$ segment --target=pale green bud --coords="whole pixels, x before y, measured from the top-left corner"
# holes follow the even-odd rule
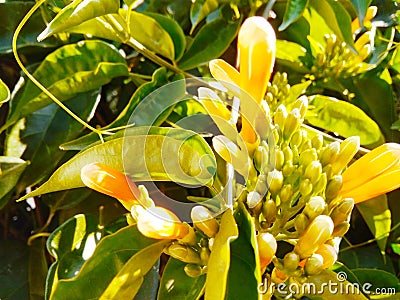
[[[312,161],[306,168],[304,173],[304,177],[310,179],[310,180],[312,184],[316,184],[322,173],[322,167],[319,161],[317,159],[316,161]]]
[[[294,252],[290,252],[285,255],[283,260],[284,266],[284,268],[290,271],[296,270],[297,269],[299,265],[300,259],[299,255]]]
[[[282,150],[277,149],[275,153],[276,158],[275,163],[275,168],[280,171],[282,168],[285,162],[284,154]]]
[[[312,149],[304,150],[306,151],[301,152],[299,159],[299,164],[306,167],[307,166],[312,162],[318,160],[318,156],[316,151],[313,147]]]
[[[340,151],[336,159],[332,165],[332,168],[333,174],[337,174],[346,167],[351,160],[358,151],[358,150],[360,146],[360,140],[359,136],[352,136],[343,141],[340,146]]]
[[[328,183],[326,189],[325,194],[328,201],[330,201],[338,196],[343,184],[343,180],[341,175],[335,175]]]
[[[307,259],[305,266],[305,272],[307,276],[319,274],[323,269],[323,266],[324,262],[323,257],[319,254],[313,254],[312,256]]]
[[[261,195],[257,192],[256,191],[252,191],[248,193],[247,198],[247,204],[250,209],[255,208],[260,202],[261,204],[262,199]]]
[[[311,141],[312,145],[312,147],[318,150],[320,150],[322,148],[323,144],[323,136],[320,134],[318,134],[314,136]]]
[[[308,149],[313,149],[312,147],[311,140],[308,140],[304,141],[300,147],[300,151],[302,152],[307,150]]]
[[[265,195],[267,191],[268,187],[267,182],[267,175],[265,174],[260,174],[258,177],[258,179],[255,187],[255,191],[261,195]]]
[[[306,204],[305,208],[304,208],[303,212],[309,219],[313,219],[319,215],[321,215],[324,211],[326,207],[326,205],[325,201],[322,197],[318,196],[314,196],[310,198],[310,199]]]
[[[262,208],[262,213],[267,223],[273,223],[276,219],[278,211],[275,203],[273,200],[269,199],[270,200],[265,201]]]
[[[333,233],[333,237],[340,237],[344,236],[350,227],[350,224],[347,222],[343,222],[335,226]]]
[[[300,158],[298,147],[294,145],[293,145],[291,149],[293,154],[293,164],[298,164],[299,162],[299,156]]]
[[[307,227],[309,223],[309,219],[308,218],[305,214],[301,213],[295,217],[295,221],[294,223],[296,231],[300,234],[302,234]]]
[[[320,161],[322,164],[324,166],[333,162],[337,159],[336,158],[340,151],[340,144],[338,141],[334,141],[336,142],[333,142],[327,146],[325,148],[322,152],[321,154]]]
[[[170,256],[183,262],[194,264],[200,264],[201,260],[199,255],[193,248],[179,244],[172,244],[164,251]]]
[[[198,277],[203,274],[202,269],[203,268],[199,265],[195,264],[187,264],[186,266],[185,264],[184,270],[186,274],[187,275],[192,278],[194,278]]]
[[[282,170],[282,174],[283,172],[284,177],[289,177],[295,169],[295,167],[292,162],[293,161],[286,161],[286,162],[283,167]]]
[[[284,158],[286,162],[294,160],[293,159],[293,153],[290,147],[288,146],[284,147],[283,150]]]
[[[280,192],[279,191],[279,196],[282,203],[284,203],[290,200],[292,200],[291,199],[293,195],[293,188],[291,184],[285,184],[282,188]]]
[[[293,106],[293,108],[298,108],[299,110],[301,119],[304,119],[305,116],[308,108],[308,100],[307,96],[306,96],[302,95],[304,96],[299,97],[295,102]]]
[[[283,104],[280,104],[277,108],[275,113],[274,116],[274,124],[277,125],[283,130],[284,126],[284,123],[288,115],[286,108]]]
[[[333,175],[332,166],[331,164],[328,164],[324,166],[322,170],[323,173],[326,173],[328,179],[331,179]]]
[[[313,188],[311,181],[309,179],[305,179],[300,182],[299,190],[302,195],[305,196],[309,195],[312,192]]]
[[[302,139],[301,131],[296,131],[292,136],[290,140],[290,144],[291,146],[295,146],[299,147],[301,145]]]
[[[300,112],[298,108],[294,108],[288,115],[284,123],[283,133],[283,137],[286,141],[290,140],[291,137],[294,132],[297,131],[301,123],[302,123],[301,118]]]
[[[268,162],[268,154],[267,150],[263,147],[262,146],[258,146],[254,152],[253,156],[255,168],[261,173],[262,167],[265,163],[266,162]]]
[[[219,225],[208,209],[203,206],[200,205],[194,206],[191,211],[191,218],[195,227],[209,237],[214,237],[219,230]]]
[[[334,208],[331,214],[331,217],[333,221],[335,226],[347,220],[349,217],[354,207],[354,200],[351,198],[346,198],[342,200],[342,201],[338,206]]]
[[[274,170],[270,172],[269,171],[267,180],[269,187],[269,191],[270,191],[272,195],[276,195],[280,190],[283,184],[283,173],[277,170]]]
[[[208,248],[204,247],[202,247],[200,251],[200,258],[203,265],[207,265],[210,255],[210,250]]]
[[[326,173],[322,173],[319,179],[315,185],[313,187],[313,192],[314,194],[318,194],[324,191],[326,187],[327,183],[327,177]]]

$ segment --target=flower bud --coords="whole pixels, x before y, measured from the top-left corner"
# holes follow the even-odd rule
[[[320,245],[324,243],[330,238],[331,238],[334,227],[333,221],[329,216],[323,215],[319,215],[311,222],[303,234],[299,239],[296,246],[295,245],[294,251],[299,254],[301,258],[309,257],[318,249]]]
[[[267,181],[269,186],[269,190],[272,195],[276,195],[280,190],[283,184],[283,177],[282,172],[281,172],[277,170],[274,170],[270,172],[269,171]]]
[[[292,136],[290,140],[290,144],[291,146],[295,146],[299,147],[301,144],[302,140],[302,136],[300,132],[301,131],[296,131]]]
[[[276,159],[275,162],[275,166],[276,170],[277,170],[281,171],[283,166],[285,162],[284,154],[282,150],[277,149],[275,152]]]
[[[158,239],[179,239],[185,237],[189,232],[188,224],[183,223],[179,220],[177,216],[170,211],[162,207],[157,206],[144,209],[138,205],[132,205],[132,214],[135,218],[136,216],[138,229],[144,236],[151,238]]]
[[[266,201],[265,201],[262,207],[262,213],[268,224],[269,222],[269,224],[275,221],[278,212],[277,207],[274,201],[270,199]]]
[[[345,221],[335,226],[332,236],[335,237],[340,237],[344,236],[350,227],[350,225],[349,223]]]
[[[336,159],[336,158],[340,151],[340,143],[337,141],[330,143],[323,151],[322,149],[322,151],[320,159],[321,164],[324,166],[328,164],[333,163]]]
[[[254,208],[259,204],[261,203],[262,199],[261,195],[257,192],[256,191],[252,191],[248,193],[247,198],[247,204],[250,209]]]
[[[299,190],[302,195],[305,196],[309,195],[312,192],[313,188],[311,181],[309,179],[305,179],[300,182]]]
[[[340,146],[340,151],[336,159],[332,165],[332,168],[333,174],[337,174],[346,167],[351,160],[357,152],[360,146],[360,138],[357,136],[352,136],[343,141]]]
[[[172,257],[181,261],[184,262],[192,264],[200,264],[201,260],[199,255],[193,248],[186,246],[178,244],[171,244],[170,246],[166,248],[165,252]]]
[[[302,122],[300,112],[298,108],[294,108],[288,115],[284,123],[283,134],[283,138],[287,141],[289,141],[293,133],[298,130],[298,129]]]
[[[285,269],[292,271],[296,269],[299,265],[300,259],[299,255],[294,252],[290,252],[285,255],[283,260]]]
[[[296,168],[293,164],[292,161],[286,161],[282,169],[283,176],[285,177],[289,177],[293,172]]]
[[[272,271],[271,275],[271,279],[273,283],[278,284],[285,282],[288,278],[288,276],[287,275],[283,273],[275,267]]]
[[[293,105],[293,108],[298,108],[299,110],[301,119],[304,119],[305,116],[308,108],[308,97],[303,95],[297,99]]]
[[[272,234],[268,233],[259,233],[257,236],[258,249],[259,253],[260,261],[260,265],[261,269],[264,269],[272,260],[276,252],[277,248],[277,244],[275,238]]]
[[[349,217],[354,207],[354,200],[351,198],[345,198],[338,206],[334,208],[330,216],[331,216],[332,219],[335,226],[347,220]]]
[[[210,255],[210,249],[209,251],[208,247],[202,247],[200,251],[200,258],[203,265],[207,265]]]
[[[184,270],[186,274],[187,275],[192,278],[196,278],[203,274],[202,269],[202,267],[200,265],[196,264],[187,264],[186,266],[185,264]]]
[[[203,206],[198,205],[194,207],[193,207],[191,211],[191,218],[195,227],[205,234],[206,236],[210,237],[214,237],[219,230],[219,225],[208,209]]]
[[[289,146],[285,146],[283,149],[284,158],[285,162],[288,162],[293,160],[293,153],[290,147]]]
[[[313,187],[313,193],[316,194],[322,193],[325,189],[327,184],[327,177],[326,173],[322,173],[319,179],[315,185]]]
[[[279,126],[279,127],[282,131],[284,127],[284,123],[288,115],[286,108],[283,104],[280,104],[277,108],[274,115],[274,124]]]
[[[313,148],[302,152],[300,155],[299,162],[299,164],[305,167],[309,165],[310,163],[314,161],[318,161],[318,156],[316,150]]]
[[[323,144],[323,136],[320,134],[318,134],[314,136],[311,141],[312,145],[312,147],[316,149],[316,150],[320,150],[322,148]]]
[[[295,217],[294,225],[296,230],[298,234],[302,234],[305,230],[309,224],[309,220],[308,218],[305,214],[301,213]]]
[[[305,208],[304,208],[303,212],[309,219],[313,219],[323,213],[326,207],[326,205],[325,201],[322,197],[318,196],[314,196],[310,198],[310,199],[306,204]]]
[[[319,161],[317,159],[316,161],[312,161],[306,168],[304,173],[304,177],[310,179],[310,180],[312,184],[316,184],[316,183],[320,177],[322,172],[322,167]]]
[[[321,255],[323,259],[323,262],[322,269],[325,269],[330,267],[336,262],[338,255],[335,249],[332,245],[326,244],[322,244],[317,250],[315,253]]]
[[[263,172],[265,166],[268,164],[269,158],[268,152],[266,148],[262,146],[258,146],[254,153],[253,160],[254,158],[254,164],[256,168],[259,172]]]
[[[307,276],[319,274],[323,269],[323,264],[324,264],[322,255],[317,254],[313,254],[312,256],[308,258],[304,268]]]
[[[293,188],[291,184],[285,184],[280,191],[279,194],[280,199],[282,203],[284,203],[291,200],[291,199],[293,195]]]
[[[335,175],[328,183],[325,193],[327,200],[330,201],[338,196],[343,184],[342,176],[340,175]]]

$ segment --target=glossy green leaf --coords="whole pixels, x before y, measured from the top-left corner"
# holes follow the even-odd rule
[[[174,59],[175,61],[179,60],[182,56],[185,50],[186,46],[186,40],[185,35],[182,29],[179,25],[174,19],[160,14],[152,13],[144,13],[157,21],[164,29],[170,36],[173,42],[175,55]]]
[[[227,281],[230,264],[230,243],[238,237],[238,229],[234,218],[230,209],[229,209],[222,214],[220,228],[215,238],[213,246],[208,263],[208,269],[206,278],[205,299],[220,300],[225,299],[225,295],[227,286]]]
[[[0,27],[0,53],[12,53],[12,38],[16,28],[22,19],[35,3],[34,1],[15,1],[2,1],[0,4]],[[25,48],[30,46],[43,47],[53,47],[58,45],[58,41],[54,38],[51,38],[42,43],[39,43],[36,38],[43,29],[45,25],[40,11],[37,11],[29,20],[26,25],[20,33],[17,43],[18,48]]]
[[[10,92],[6,84],[0,79],[0,106],[4,103],[8,101],[10,98]]]
[[[397,253],[395,254],[400,255],[400,244],[393,243],[392,242],[391,247],[394,253]]]
[[[21,200],[41,194],[84,186],[80,176],[81,169],[86,165],[93,162],[100,162],[111,166],[121,171],[126,171],[134,181],[144,181],[151,180],[172,181],[180,183],[191,184],[207,183],[211,180],[216,167],[215,158],[210,147],[203,138],[193,132],[179,129],[171,129],[163,135],[136,135],[117,138],[92,147],[79,153],[55,171],[48,181],[39,188],[20,199]],[[182,140],[173,136],[174,132],[181,134]],[[165,157],[167,153],[171,155]],[[136,159],[127,159],[132,157]],[[124,158],[122,154],[124,150]]]
[[[239,206],[234,215],[239,231],[239,237],[231,243],[231,258],[225,299],[253,299],[257,300],[259,295],[258,290],[259,283],[261,283],[261,276],[260,267],[256,258],[258,254],[256,246],[256,232],[253,218],[249,214],[243,203],[239,203]]]
[[[126,62],[120,53],[111,45],[101,41],[95,40],[87,40],[61,47],[49,54],[32,75],[60,100],[64,101],[73,97],[83,92],[94,90],[111,81],[113,77],[128,75],[129,71]],[[26,116],[31,113],[50,104],[53,101],[29,80],[25,86],[20,97],[11,100],[12,109],[5,125],[1,127],[0,131],[5,129],[14,123],[20,118]],[[85,56],[85,60],[81,59]]]
[[[157,300],[172,300],[176,299],[189,300],[195,300],[199,299],[203,292],[206,276],[204,275],[194,278],[188,276],[184,271],[185,263],[173,258],[169,258],[165,268],[161,280]]]
[[[45,287],[46,279],[48,268],[46,255],[45,250],[45,243],[44,239],[34,239],[29,247],[29,264],[28,268],[29,288],[30,300],[40,300],[44,299],[45,293]]]
[[[382,195],[375,198],[363,202],[356,205],[357,209],[361,214],[364,220],[367,224],[374,236],[377,240],[378,245],[380,249],[383,254],[385,253],[387,240],[390,232],[391,226],[391,212],[388,206],[387,195]]]
[[[395,293],[400,293],[400,282],[398,278],[393,274],[382,270],[372,269],[366,269],[360,268],[362,269],[356,269],[352,270],[362,284],[367,283],[369,288],[368,287],[368,291],[372,294],[381,291],[382,294],[386,294],[385,293],[393,295],[392,296],[393,297]],[[371,299],[380,299],[372,296],[372,295]],[[396,298],[388,298],[390,299],[394,299]],[[385,295],[381,295],[381,296],[385,296]]]
[[[10,143],[10,147],[17,142],[13,139],[19,140],[25,147],[22,158],[30,162],[20,179],[18,183],[18,193],[27,187],[37,184],[47,178],[56,167],[66,152],[59,149],[59,145],[78,136],[83,129],[83,126],[71,117],[60,107],[57,104],[53,103],[29,115],[25,118],[24,129],[20,128],[20,124],[16,123],[17,129],[13,128],[7,138],[6,148]],[[66,101],[65,103],[76,115],[85,120],[90,120],[99,100],[99,91],[82,93],[72,99]],[[18,155],[10,149],[7,149],[8,155]]]
[[[41,198],[41,201],[51,208],[52,211],[63,210],[68,209],[77,205],[86,199],[93,193],[92,190],[84,188],[79,188],[75,189],[44,194]]]
[[[358,19],[359,19],[360,24],[363,24],[367,9],[372,1],[373,0],[351,0],[351,2],[356,10]]]
[[[189,48],[185,53],[179,62],[179,67],[184,70],[192,69],[211,60],[220,56],[229,46],[235,37],[239,29],[241,23],[241,19],[239,19],[232,21],[232,12],[222,13],[218,18],[203,26],[195,36]]]
[[[198,24],[207,17],[207,16],[218,8],[219,4],[217,0],[197,0],[192,3],[192,5],[190,11],[190,20],[192,25],[191,29],[190,34],[192,34]]]
[[[308,4],[308,0],[288,0],[286,4],[286,8],[282,23],[281,24],[278,29],[280,31],[284,30],[290,25],[294,22],[300,17],[307,6]]]
[[[28,270],[28,261],[29,249],[25,242],[22,242],[14,240],[0,240],[1,245],[0,250],[0,299],[29,299]]]
[[[96,1],[86,0],[75,0],[61,10],[57,15],[48,25],[44,31],[38,36],[38,40],[41,41],[52,35],[56,33],[61,32],[70,27],[78,25],[88,20],[104,15],[113,13],[117,13],[119,8],[119,1],[115,0],[100,0]]]
[[[310,4],[321,16],[327,24],[337,36],[341,38],[351,49],[355,51],[353,38],[351,30],[351,18],[346,10],[339,1],[331,0],[310,0]],[[317,30],[321,30],[321,28],[317,28]],[[326,32],[322,32],[323,34]]]
[[[135,226],[130,226],[122,229],[113,234],[107,236],[102,239],[95,248],[86,245],[89,242],[84,243],[85,246],[81,246],[88,252],[92,252],[92,255],[85,260],[78,272],[74,271],[69,278],[58,278],[54,283],[50,299],[98,299],[106,289],[127,261],[136,253],[142,249],[158,241],[146,238],[140,234]],[[70,234],[68,240],[72,240]]]
[[[13,190],[26,166],[27,163],[23,160],[16,157],[4,156],[0,156],[0,209],[4,207],[9,199],[7,196],[8,193]]]
[[[306,121],[314,126],[337,133],[345,138],[356,135],[360,136],[361,144],[365,145],[382,142],[384,139],[377,124],[369,116],[356,106],[348,102],[339,100],[331,97],[321,95],[317,95],[310,98],[310,106],[306,116]]]
[[[171,241],[167,240],[161,240],[142,249],[132,256],[123,266],[115,276],[102,294],[99,300],[114,299],[127,299],[135,296],[139,290],[144,280],[144,275],[146,275],[162,254],[164,247]]]
[[[300,45],[296,43],[284,40],[279,40],[278,38],[276,45],[276,58],[279,63],[301,73],[305,73],[309,72],[307,66],[309,59],[307,56],[307,50]]]

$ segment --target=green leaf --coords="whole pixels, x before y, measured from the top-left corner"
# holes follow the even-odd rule
[[[306,116],[306,121],[314,126],[337,133],[345,138],[356,135],[360,136],[362,146],[382,142],[385,140],[377,124],[369,116],[356,106],[348,102],[339,100],[331,97],[321,95],[311,96],[309,110]]]
[[[345,8],[341,5],[339,1],[331,0],[310,0],[310,4],[321,16],[334,33],[344,41],[352,50],[356,52],[354,46],[354,42],[351,30],[351,18]],[[321,30],[321,28],[316,28],[316,30]],[[322,31],[322,35],[327,32]]]
[[[305,9],[308,4],[308,0],[288,0],[286,4],[286,8],[284,17],[282,22],[278,29],[278,30],[282,31],[284,30],[301,16]]]
[[[157,300],[171,300],[177,299],[188,300],[195,300],[199,298],[203,292],[206,278],[205,274],[195,278],[190,277],[185,273],[184,268],[186,263],[180,261],[171,257],[170,257],[167,263],[165,268],[161,280]]]
[[[93,193],[92,190],[84,188],[77,188],[77,189],[55,192],[43,195],[40,200],[48,206],[49,206],[52,211],[63,210],[68,209],[77,205],[81,202],[89,197]]]
[[[94,90],[111,81],[113,77],[128,75],[129,71],[125,60],[116,48],[104,42],[96,40],[87,40],[61,47],[49,54],[32,75],[60,100],[64,101],[73,97],[83,92]],[[11,100],[12,110],[5,125],[1,127],[0,131],[4,130],[17,121],[18,119],[46,106],[53,101],[32,82],[28,81],[23,90],[20,97]],[[85,57],[84,61],[81,57]]]
[[[28,260],[29,250],[25,242],[21,242],[14,240],[1,240],[0,255],[0,299],[29,299],[28,272]]]
[[[26,162],[23,160],[15,157],[5,156],[0,156],[0,209],[4,207],[9,199],[9,197],[6,197],[8,193],[12,191],[17,183],[22,173],[26,167]]]
[[[98,299],[106,289],[124,265],[136,252],[158,241],[143,237],[134,225],[122,229],[113,234],[103,237],[94,250],[93,246],[81,246],[88,251],[94,251],[90,257],[86,259],[84,263],[77,273],[75,270],[70,278],[59,278],[53,285],[50,299]],[[67,240],[71,241],[72,234]]]
[[[227,284],[228,273],[230,266],[230,243],[239,236],[238,229],[234,218],[230,209],[229,209],[222,215],[220,228],[215,238],[208,264],[208,269],[206,278],[205,299],[221,300],[225,299],[225,295]]]
[[[46,28],[38,37],[38,41],[41,41],[54,34],[60,32],[64,31],[69,28],[80,24],[88,20],[104,15],[118,12],[120,2],[116,0],[100,0],[96,1],[88,0],[75,0],[61,10],[54,19],[50,22]]]
[[[145,14],[151,17],[157,21],[164,29],[170,36],[173,42],[175,55],[174,60],[177,61],[181,58],[185,50],[186,46],[186,40],[185,35],[182,29],[177,22],[173,19],[169,17],[159,14],[146,12]]]
[[[356,10],[358,19],[359,19],[360,24],[363,24],[367,9],[372,1],[373,0],[351,0],[351,2]]]
[[[4,103],[8,101],[10,98],[10,92],[6,84],[0,79],[0,106]]]
[[[395,291],[391,291],[393,296],[394,292],[400,293],[400,283],[398,278],[393,274],[382,270],[374,269],[373,268],[369,269],[365,268],[366,269],[360,268],[362,269],[354,269],[352,270],[362,284],[368,284],[369,289],[367,290],[371,293],[379,292],[378,288],[383,292],[384,288],[387,292],[389,287]],[[378,299],[374,297],[370,299]]]
[[[256,246],[256,232],[253,218],[250,216],[243,203],[239,203],[239,207],[234,215],[239,231],[239,237],[231,243],[231,259],[227,282],[226,299],[259,299],[258,287],[261,282],[261,276],[260,267],[256,258],[258,254]]]
[[[139,251],[126,262],[109,284],[99,299],[101,300],[112,299],[125,299],[134,297],[139,290],[144,280],[144,275],[146,275],[155,263],[162,253],[164,248],[171,241],[165,240],[161,240],[161,241],[154,243]]]
[[[2,1],[0,4],[0,27],[0,53],[12,53],[12,40],[15,30],[22,19],[32,7],[36,3],[33,1],[18,1],[11,0],[7,1]],[[18,49],[31,46],[40,47],[53,47],[58,45],[58,41],[54,38],[49,39],[42,43],[39,43],[36,38],[45,25],[40,11],[36,11],[29,20],[20,33],[18,38],[17,45]]]
[[[26,117],[24,129],[20,128],[20,124],[16,123],[17,128],[12,130],[7,139],[6,147],[15,143],[14,139],[18,140],[25,145],[25,150],[22,156],[23,159],[31,162],[25,170],[18,183],[18,193],[30,186],[37,184],[43,180],[48,178],[49,174],[54,170],[66,152],[59,149],[60,144],[77,137],[84,127],[71,117],[59,106],[55,102]],[[97,105],[99,98],[99,91],[82,93],[64,103],[78,116],[84,120],[90,120]],[[18,155],[11,150],[7,149],[7,154]]]
[[[185,53],[179,62],[179,67],[184,70],[192,69],[213,59],[218,57],[223,54],[235,37],[239,29],[241,22],[241,18],[234,21],[232,21],[233,14],[232,10],[226,13],[221,12],[218,18],[203,26],[195,36],[189,48]]]
[[[43,239],[35,239],[29,247],[29,265],[28,270],[29,286],[30,300],[39,300],[44,299],[45,293],[45,288],[46,276],[48,271],[47,260],[45,250],[45,243]]]
[[[307,66],[309,59],[307,55],[307,50],[300,45],[296,43],[284,40],[278,39],[276,45],[276,57],[279,63],[295,70],[300,73],[309,73]]]
[[[218,8],[219,4],[217,0],[197,0],[192,3],[192,5],[190,11],[190,19],[192,26],[190,32],[190,34],[192,34],[198,24],[207,17],[207,16]]]
[[[152,180],[171,181],[187,184],[207,183],[211,180],[216,168],[216,161],[211,149],[204,139],[193,132],[185,130],[167,128],[163,135],[145,135],[141,134],[114,139],[92,147],[79,153],[55,171],[48,181],[39,188],[20,199],[21,200],[41,194],[84,186],[80,176],[81,169],[86,165],[93,162],[98,162],[106,164],[119,170],[127,172],[134,181],[145,181]],[[165,154],[171,154],[164,159]],[[135,156],[134,160],[128,159]]]
[[[393,243],[392,242],[391,247],[394,253],[397,253],[395,254],[400,255],[400,244],[397,244]]]
[[[390,232],[391,226],[391,212],[388,206],[387,195],[382,195],[377,197],[361,203],[357,204],[356,206],[358,210],[367,224],[372,233],[377,240],[378,245],[382,253],[384,254],[386,249],[387,240]]]

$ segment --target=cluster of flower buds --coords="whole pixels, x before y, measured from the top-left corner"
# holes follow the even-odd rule
[[[357,52],[351,49],[346,43],[342,41],[334,34],[326,34],[325,39],[326,45],[324,51],[316,54],[315,64],[311,68],[311,72],[316,78],[327,82],[329,78],[348,77],[354,76],[361,72],[368,70],[370,66],[364,61],[371,54],[372,50],[371,43],[372,35],[370,31],[368,31],[361,35],[355,42],[354,47]]]

